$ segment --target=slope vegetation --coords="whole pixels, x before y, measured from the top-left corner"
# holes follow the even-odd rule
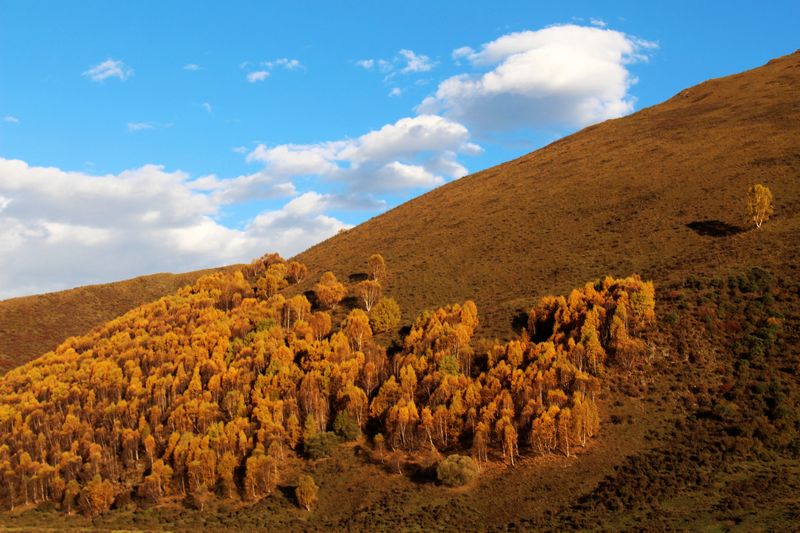
[[[214,269],[181,274],[156,274],[113,283],[81,287],[64,291],[0,301],[0,373],[53,349],[68,337],[85,333],[137,306],[174,292],[184,286],[194,283],[200,276],[210,273]]]
[[[800,275],[797,236],[800,229],[800,51],[751,71],[703,83],[684,91],[661,104],[620,119],[592,126],[528,155],[452,182],[299,254],[297,259],[310,267],[313,279],[324,270],[332,270],[340,277],[363,271],[363,257],[378,251],[393,268],[393,293],[409,317],[445,302],[474,299],[483,316],[484,332],[506,337],[512,329],[508,316],[542,294],[565,293],[588,280],[607,275],[628,275],[631,271],[661,282],[699,271],[727,272],[753,263],[792,275]],[[744,218],[747,188],[761,181],[774,192],[776,216],[759,231],[751,231]]]
[[[409,529],[492,529],[790,530],[797,518],[797,490],[800,485],[800,254],[800,52],[748,72],[702,84],[635,115],[593,126],[531,154],[446,185],[299,254],[310,270],[304,281],[266,260],[237,274],[213,277],[132,312],[10,373],[0,380],[2,501],[16,510],[0,514],[0,522],[19,528],[38,528],[76,506],[95,518],[71,517],[75,527],[138,528],[258,527],[279,530],[386,530],[401,523]],[[329,269],[351,285],[367,277],[365,258],[376,252],[386,257],[390,275],[383,292],[400,301],[403,331],[371,340],[356,298],[343,300],[336,313],[314,312],[311,289]],[[451,489],[435,481],[442,452],[471,455],[484,466],[467,488]],[[757,231],[748,226],[743,211],[748,187],[761,181],[775,194],[775,216]],[[312,511],[298,509],[300,473],[312,475],[320,490]],[[653,287],[629,273],[654,280],[656,323],[651,317]],[[342,445],[331,430],[355,440]]]

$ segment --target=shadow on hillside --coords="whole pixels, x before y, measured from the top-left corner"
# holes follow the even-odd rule
[[[279,493],[288,501],[294,505],[300,505],[296,497],[296,486],[283,485],[279,485],[277,488]]]
[[[349,281],[352,283],[361,282],[366,280],[369,279],[369,275],[367,273],[361,272],[357,272],[359,273],[354,273],[349,275]]]
[[[698,234],[703,236],[720,237],[725,237],[734,235],[745,231],[745,229],[741,227],[729,224],[725,222],[717,220],[704,220],[700,221],[694,221],[687,224],[687,227],[691,229]]]
[[[348,312],[352,310],[360,307],[360,299],[354,296],[348,296],[341,300],[340,305],[342,305]]]
[[[319,306],[320,305],[315,292],[312,290],[308,290],[310,291],[305,291],[303,294],[307,299],[313,308],[318,308]]]
[[[528,320],[529,316],[528,311],[522,309],[518,309],[512,319],[512,329],[517,335],[521,335],[523,330],[528,327]]]

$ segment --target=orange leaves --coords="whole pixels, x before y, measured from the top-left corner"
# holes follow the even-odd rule
[[[342,328],[350,341],[353,350],[361,351],[364,345],[372,336],[372,330],[369,322],[369,318],[365,312],[359,309],[354,309],[348,315],[343,324]]]
[[[326,308],[333,308],[343,299],[347,292],[344,286],[340,283],[332,272],[328,271],[321,276],[319,283],[315,284],[313,289],[319,303]]]

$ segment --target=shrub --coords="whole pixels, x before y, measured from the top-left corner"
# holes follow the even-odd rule
[[[396,328],[400,321],[401,317],[401,311],[399,306],[393,298],[381,298],[378,302],[372,309],[370,315],[370,323],[373,330],[376,333],[384,332]]]
[[[304,444],[304,450],[306,455],[311,459],[318,459],[330,456],[339,444],[339,439],[335,433],[331,432],[322,432],[309,437]]]
[[[478,466],[471,457],[454,454],[440,462],[437,468],[437,477],[439,481],[445,485],[453,487],[463,486],[478,477],[479,471]]]
[[[357,440],[361,435],[361,430],[355,418],[345,411],[340,411],[336,416],[333,427],[335,433],[347,441]]]

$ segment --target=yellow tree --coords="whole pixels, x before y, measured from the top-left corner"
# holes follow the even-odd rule
[[[381,255],[376,253],[369,257],[368,262],[368,268],[369,274],[373,280],[378,281],[385,279],[387,273],[385,260]]]
[[[747,199],[747,214],[749,219],[755,224],[756,228],[760,228],[763,223],[770,218],[773,213],[773,195],[769,188],[761,184],[756,184],[749,188]]]
[[[310,510],[316,503],[318,499],[318,487],[311,476],[307,475],[301,475],[299,478],[295,493],[298,503],[307,510]]]
[[[314,287],[314,292],[319,302],[323,307],[332,308],[338,304],[346,294],[346,289],[337,279],[333,272],[327,271],[321,276],[320,281]]]
[[[357,285],[355,291],[357,297],[362,301],[367,312],[370,312],[378,301],[381,295],[381,287],[380,282],[373,280],[365,280]]]
[[[378,302],[372,309],[370,315],[370,322],[374,332],[379,333],[391,330],[399,324],[401,316],[401,311],[399,306],[395,300],[391,298],[381,298]]]
[[[372,331],[369,322],[369,317],[361,309],[354,309],[348,315],[343,325],[343,330],[351,342],[354,350],[362,351],[363,344],[372,337]]]
[[[287,277],[294,283],[300,283],[307,276],[308,272],[307,267],[303,264],[296,261],[292,261],[288,263],[287,270]]]

